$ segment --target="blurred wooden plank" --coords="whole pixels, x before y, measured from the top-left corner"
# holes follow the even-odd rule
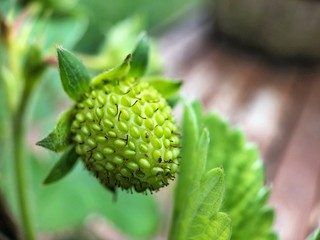
[[[265,161],[268,182],[273,184],[271,203],[276,207],[278,215],[276,228],[281,234],[281,239],[302,240],[320,215],[320,125],[320,68],[316,71],[296,65],[286,66],[271,63],[259,56],[232,49],[225,45],[212,43],[212,39],[205,41],[205,35],[199,27],[194,34],[194,28],[189,29],[189,34],[184,28],[184,33],[174,32],[172,39],[177,39],[163,48],[168,76],[178,77],[184,79],[183,93],[190,97],[201,99],[207,109],[217,111],[228,119],[233,125],[237,125],[243,128],[249,140],[258,145]]]
[[[258,145],[266,162],[271,166],[271,171],[267,171],[268,179],[271,181],[276,173],[277,166],[280,164],[282,151],[286,147],[288,134],[295,125],[296,120],[295,116],[301,112],[306,94],[301,94],[306,91],[298,84],[300,82],[299,75],[295,69],[284,69],[269,65],[250,55],[238,54],[220,47],[218,47],[206,52],[202,57],[197,59],[184,71],[183,76],[185,80],[183,91],[187,96],[197,98],[203,103],[205,107],[218,112],[230,120],[232,124],[237,125],[243,128],[249,140],[252,141]],[[291,103],[299,103],[296,105],[301,107],[297,107]]]
[[[282,163],[279,170],[272,189],[271,203],[275,206],[277,214],[276,228],[280,233],[282,240],[300,240],[305,238],[309,228],[309,224],[308,220],[315,203],[315,199],[318,194],[320,187],[318,184],[318,178],[320,170],[320,159],[319,155],[320,145],[320,76],[319,74],[313,79],[302,79],[307,85],[309,80],[312,85],[310,86],[312,90],[307,100],[306,106],[298,123],[298,125],[290,141],[287,149],[283,157]]]
[[[283,154],[288,145],[298,123],[305,106],[307,103],[308,96],[311,92],[314,79],[305,77],[305,73],[298,72],[297,70],[293,69],[290,73],[295,75],[289,85],[287,89],[280,89],[282,92],[282,98],[279,109],[280,117],[279,117],[277,130],[270,142],[268,149],[265,154],[265,158],[267,162],[268,166],[267,179],[274,179],[276,175],[280,165],[283,158]]]

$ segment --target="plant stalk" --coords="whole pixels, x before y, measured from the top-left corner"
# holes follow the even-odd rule
[[[34,84],[25,84],[20,100],[17,111],[13,115],[13,127],[12,131],[13,137],[13,149],[14,165],[15,177],[17,196],[23,231],[22,232],[27,240],[36,240],[33,225],[31,218],[29,206],[29,200],[28,193],[29,195],[27,176],[26,171],[27,167],[27,155],[25,149],[26,134],[27,114],[27,110]]]

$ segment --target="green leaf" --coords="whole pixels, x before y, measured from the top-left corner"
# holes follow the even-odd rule
[[[117,192],[117,201],[115,202],[112,193],[101,186],[97,180],[85,170],[83,164],[77,164],[71,174],[59,182],[44,187],[41,183],[48,171],[48,168],[52,166],[52,162],[56,156],[55,154],[46,155],[36,156],[32,155],[27,167],[32,173],[29,184],[34,206],[32,213],[33,222],[37,232],[55,232],[60,233],[84,226],[87,226],[89,219],[95,216],[108,222],[113,228],[117,229],[133,239],[152,239],[152,236],[159,231],[159,227],[162,223],[162,215],[155,195],[129,194],[125,191],[121,191]],[[0,166],[2,170],[0,180],[11,208],[15,210],[13,214],[18,214],[16,206],[16,199],[12,190],[16,184],[12,178],[12,168],[14,164],[12,161],[0,161]]]
[[[149,41],[146,35],[144,33],[140,38],[140,39],[132,55],[131,68],[129,74],[129,76],[133,77],[138,78],[142,77],[146,71],[148,65],[149,53]]]
[[[269,231],[269,232],[265,234],[262,238],[262,239],[269,240],[278,240],[279,238],[279,237],[278,233],[277,233],[273,231]],[[319,240],[320,240],[320,239],[316,239]]]
[[[78,14],[71,16],[73,17],[59,16],[54,16],[47,14],[46,16],[42,15],[31,22],[32,26],[30,36],[32,36],[32,40],[36,39],[40,40],[41,44],[45,50],[51,50],[58,43],[68,49],[72,49],[76,44],[83,36],[87,28],[88,22],[87,18]]]
[[[114,63],[120,62],[123,60],[123,56],[125,56],[129,53],[132,53],[136,45],[137,39],[141,38],[141,32],[143,32],[145,28],[143,19],[137,15],[135,16],[131,16],[112,25],[112,27],[104,34],[106,37],[98,54],[92,55],[88,55],[84,56],[84,60],[87,68],[91,69],[97,72],[101,72],[107,69],[114,67]],[[149,55],[147,72],[145,74],[153,75],[162,73],[163,67],[163,59],[160,57],[158,48],[156,44],[151,37],[148,37],[150,47],[149,51],[150,55]]]
[[[181,97],[177,95],[170,97],[166,99],[168,104],[171,108],[174,108],[178,103],[181,99]]]
[[[59,180],[68,174],[74,167],[77,162],[78,156],[75,151],[75,147],[72,147],[72,148],[65,152],[63,154],[60,159],[54,166],[51,170],[50,172],[43,182],[45,184],[50,184]]]
[[[193,178],[193,166],[197,164],[198,159],[194,158],[194,153],[196,149],[196,143],[199,138],[199,126],[197,125],[196,116],[192,110],[191,106],[188,101],[185,105],[184,109],[182,127],[182,148],[181,152],[182,158],[180,165],[180,173],[178,177],[174,203],[173,215],[169,239],[177,239],[180,229],[181,219],[185,209],[186,201],[185,203],[186,196],[190,193],[191,189],[188,184],[192,184]],[[196,183],[200,184],[198,179]]]
[[[175,206],[178,208],[182,208],[181,204],[183,201],[190,188],[189,187],[190,182],[193,182],[193,175],[189,173],[193,172],[193,167],[197,166],[198,160],[203,161],[205,160],[201,159],[194,158],[194,153],[196,150],[196,144],[199,138],[199,127],[197,124],[195,113],[192,110],[190,105],[186,105],[184,111],[182,127],[182,151],[181,149],[182,160],[180,164],[180,172],[177,185],[177,188],[175,192],[176,202],[180,203]]]
[[[161,224],[162,216],[160,213],[159,206],[154,195],[129,194],[125,191],[119,191],[117,194],[117,201],[115,202],[112,193],[103,188],[99,182],[85,170],[82,164],[77,164],[74,170],[63,181],[52,184],[45,187],[40,183],[46,173],[52,159],[44,159],[42,155],[40,159],[34,157],[30,160],[33,176],[29,188],[33,190],[34,204],[35,207],[34,212],[34,222],[39,232],[68,231],[73,228],[83,225],[87,225],[89,218],[95,216],[106,220],[115,228],[129,236],[133,239],[150,239],[158,231]],[[6,186],[6,193],[11,193],[14,185]],[[11,179],[10,172],[6,171],[7,178]],[[10,199],[12,205],[15,199]],[[1,174],[1,180],[5,176]]]
[[[313,232],[308,236],[307,240],[320,240],[320,227],[318,227],[318,228],[313,231],[315,232]]]
[[[224,174],[222,168],[216,168],[206,172],[206,166],[207,154],[209,143],[209,131],[205,128],[200,128],[199,121],[196,115],[196,111],[191,103],[187,102],[184,107],[184,111],[182,129],[182,159],[180,165],[180,173],[178,179],[175,197],[173,217],[169,239],[175,240],[190,239],[219,239],[229,239],[230,235],[230,220],[227,218],[214,218],[219,212],[220,206],[223,200],[224,192]],[[208,230],[208,225],[213,226],[220,226],[220,229]]]
[[[64,89],[68,96],[74,100],[79,100],[85,92],[89,91],[89,86],[91,79],[86,69],[80,60],[73,54],[60,46],[58,46],[57,49],[58,61],[61,81]]]
[[[184,239],[183,235],[187,235],[189,229],[192,225],[193,218],[197,209],[202,202],[205,197],[205,193],[207,189],[204,189],[202,179],[204,174],[207,151],[209,142],[209,138],[207,129],[202,129],[200,138],[198,142],[196,142],[196,146],[195,150],[192,154],[189,162],[184,159],[188,158],[183,157],[180,167],[180,174],[182,177],[179,176],[179,180],[180,186],[178,184],[178,188],[182,188],[184,191],[183,195],[184,199],[181,199],[179,203],[180,208],[183,209],[182,213],[179,221],[182,222],[179,227],[180,234],[179,235],[180,239]],[[202,193],[199,191],[204,191]],[[188,167],[184,166],[188,165]]]
[[[72,109],[65,111],[61,116],[54,130],[46,137],[40,141],[36,143],[39,146],[46,148],[55,152],[60,152],[66,149],[71,143],[71,137],[70,139],[71,131],[71,126],[73,114],[72,113]]]
[[[130,69],[130,61],[132,57],[130,53],[125,59],[122,64],[105,72],[104,72],[93,79],[92,84],[92,86],[96,86],[104,83],[104,81],[119,81],[123,79],[128,73]]]
[[[229,240],[231,237],[231,220],[227,214],[226,213],[218,212],[219,213],[215,214],[210,218],[209,219],[205,218],[202,222],[198,222],[199,231],[197,235],[189,236],[188,239],[193,240],[206,240],[210,239],[221,240]]]
[[[168,98],[172,97],[178,94],[183,82],[182,81],[178,81],[167,79],[160,77],[153,77],[149,78],[145,78],[142,80],[147,82],[159,92],[163,97]]]
[[[138,16],[133,16],[120,21],[112,25],[110,29],[105,33],[106,38],[102,45],[99,55],[94,55],[100,59],[101,59],[93,68],[99,71],[102,69],[113,67],[115,62],[119,62],[123,61],[123,56],[125,56],[132,51],[135,47],[137,40],[144,28],[142,19]]]
[[[217,196],[211,195],[213,200],[204,202],[204,208],[200,212],[198,204],[202,204],[203,200],[200,196],[209,191],[210,187],[206,191],[202,184],[199,188],[194,188],[195,184],[188,177],[184,180],[192,189],[192,195],[179,187],[187,188],[180,182],[181,176],[178,177],[177,193],[181,194],[179,201],[176,195],[173,227],[180,230],[171,230],[171,239],[230,239],[231,229],[229,224],[231,218],[232,224],[232,239],[274,240],[278,238],[277,234],[273,232],[272,227],[274,219],[274,210],[266,206],[270,191],[264,184],[264,169],[257,148],[247,143],[242,132],[238,129],[231,128],[230,125],[215,114],[204,114],[200,103],[196,101],[188,104],[185,108],[185,113],[183,117],[182,140],[182,150],[181,175],[193,176],[196,180],[199,169],[192,164],[194,156],[201,156],[201,158],[206,159],[204,173],[201,183],[205,182],[205,176],[218,167],[223,167],[226,179],[226,189],[224,199],[219,190],[224,189],[212,183],[207,186],[212,186],[212,191],[216,191]],[[210,140],[208,147],[207,155],[203,156],[204,152],[204,148],[200,148],[193,142],[198,142],[205,145],[198,136],[200,128],[208,128]],[[224,211],[229,215],[230,219],[224,214],[219,212],[220,204],[214,207],[215,203],[222,203],[220,211]],[[183,162],[190,163],[190,167],[183,168]],[[187,236],[183,231],[187,228],[190,230]],[[220,216],[226,216],[224,221],[220,220]],[[215,181],[214,177],[206,178],[211,181]],[[194,216],[193,221],[190,222],[190,216]],[[212,207],[212,211],[210,217],[210,207]],[[178,214],[181,218],[174,218]],[[175,207],[181,203],[181,207]],[[221,238],[217,236],[221,233]]]
[[[253,230],[253,235],[256,236],[264,232],[264,233],[268,233],[272,228],[275,217],[275,214],[273,209],[269,207],[264,207],[260,209],[259,214],[259,218],[252,218],[252,221],[256,221],[256,226],[258,227]]]
[[[224,190],[225,189],[224,182],[224,173],[223,169],[219,168],[216,168],[209,171],[204,175],[203,176],[201,180],[200,190],[200,194],[199,199],[201,199],[200,204],[198,211],[201,215],[207,214],[205,215],[211,216],[216,213],[220,209],[223,198]]]
[[[196,117],[197,125],[200,126],[204,126],[203,121],[203,114],[202,107],[200,103],[201,102],[196,101],[192,101],[191,104],[191,106]],[[207,167],[206,169],[208,170],[213,169]],[[209,147],[208,152],[212,150]],[[207,162],[206,161],[208,167],[208,160]],[[210,141],[211,141],[211,137],[210,136]],[[210,133],[208,134],[210,135]]]
[[[196,197],[193,198],[193,202],[191,204],[196,207],[196,211],[192,213],[192,221],[189,228],[188,234],[186,239],[202,239],[204,236],[204,239],[218,239],[225,231],[225,227],[221,229],[207,229],[207,225],[221,225],[225,226],[224,222],[214,221],[213,216],[217,214],[220,208],[223,198],[225,186],[224,185],[224,175],[223,170],[219,168],[215,168],[206,173],[202,178],[200,187]],[[230,225],[227,227],[230,228]]]
[[[238,129],[234,129],[225,121],[221,119],[218,115],[210,113],[206,115],[202,114],[198,103],[196,108],[198,113],[200,124],[204,124],[208,129],[210,133],[210,142],[206,169],[209,170],[216,167],[223,167],[226,175],[226,190],[222,208],[230,217],[232,221],[232,239],[246,239],[259,240],[276,239],[277,235],[273,233],[272,228],[274,217],[274,210],[270,208],[266,208],[266,204],[269,196],[269,190],[264,184],[264,171],[262,162],[257,148],[247,143],[244,137],[243,132]]]

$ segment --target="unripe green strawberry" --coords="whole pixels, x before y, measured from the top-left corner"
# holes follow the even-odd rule
[[[154,191],[168,184],[168,180],[173,179],[178,169],[179,143],[178,131],[169,106],[166,101],[155,89],[145,82],[140,82],[128,77],[123,80],[110,82],[106,81],[98,87],[85,94],[83,99],[76,104],[75,115],[72,125],[73,140],[76,144],[76,152],[82,159],[87,169],[97,177],[103,185],[113,191],[118,187],[124,189],[134,188],[139,193],[147,190]]]

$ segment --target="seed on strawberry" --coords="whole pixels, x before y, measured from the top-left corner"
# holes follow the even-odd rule
[[[155,89],[145,82],[138,82],[131,77],[124,80],[111,82],[104,81],[104,85],[96,87],[88,93],[84,95],[83,99],[76,104],[75,115],[72,125],[73,140],[76,145],[76,151],[84,163],[87,169],[97,177],[103,185],[113,191],[117,188],[128,189],[134,189],[138,192],[155,191],[164,186],[168,185],[168,181],[174,178],[178,169],[179,145],[178,131],[169,106],[166,101]]]

